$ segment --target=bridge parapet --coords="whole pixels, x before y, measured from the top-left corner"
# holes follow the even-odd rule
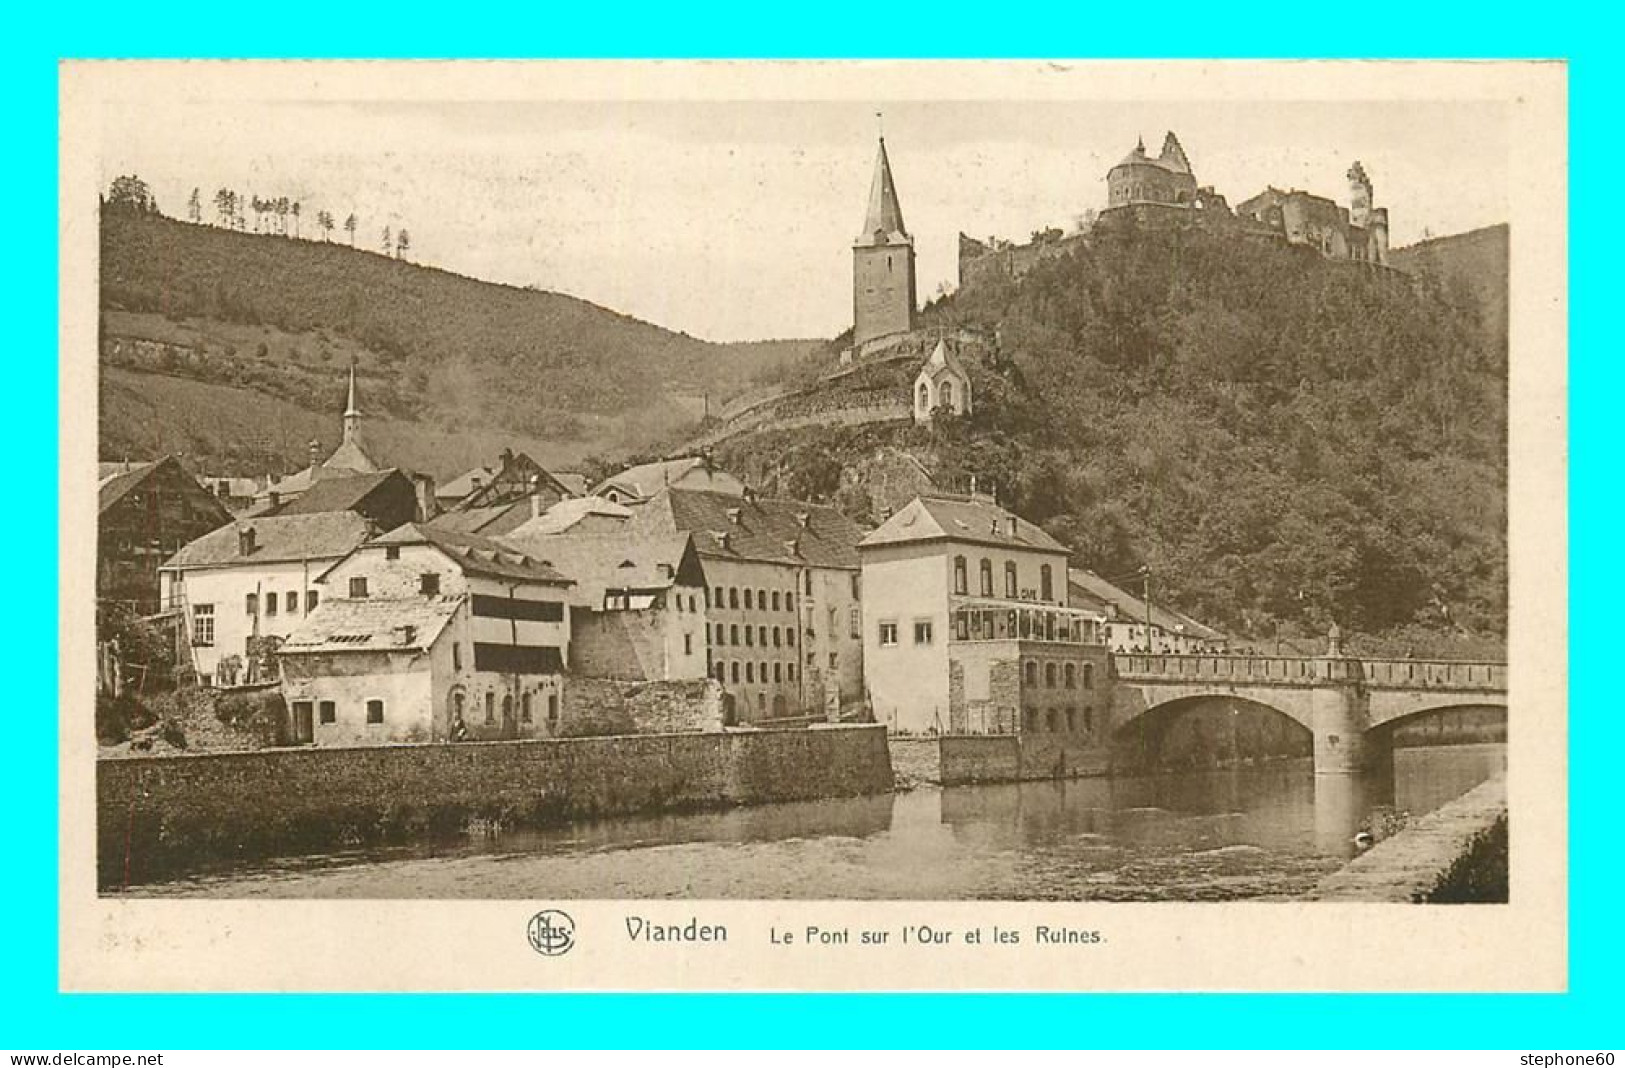
[[[1118,679],[1128,681],[1189,682],[1208,680],[1312,686],[1329,681],[1357,680],[1375,688],[1488,690],[1506,691],[1506,667],[1505,663],[1437,660],[1284,657],[1189,654],[1118,654],[1113,656]]]

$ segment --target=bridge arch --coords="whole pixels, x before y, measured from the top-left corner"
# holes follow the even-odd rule
[[[1311,756],[1314,738],[1304,708],[1290,711],[1254,697],[1219,691],[1183,693],[1115,719],[1110,740],[1117,766],[1141,768],[1216,767],[1265,758]]]
[[[1372,724],[1371,734],[1387,747],[1505,741],[1507,728],[1507,704],[1503,701],[1438,699],[1445,695],[1434,695],[1434,701],[1416,702],[1417,707]]]
[[[1369,728],[1387,727],[1420,717],[1454,709],[1477,708],[1497,708],[1504,714],[1508,706],[1505,694],[1384,690],[1372,690],[1369,694]]]

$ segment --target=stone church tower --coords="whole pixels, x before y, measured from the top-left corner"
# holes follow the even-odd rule
[[[906,232],[883,138],[881,137],[863,231],[853,244],[854,266],[854,349],[875,338],[914,329],[916,302],[915,255],[912,237]]]

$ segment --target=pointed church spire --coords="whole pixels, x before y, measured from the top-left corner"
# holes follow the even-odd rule
[[[868,201],[862,240],[866,243],[873,241],[877,233],[884,234],[889,239],[895,234],[907,240],[908,236],[902,215],[887,155],[884,137],[879,137],[875,169]]]
[[[357,405],[356,364],[352,359],[350,371],[347,405],[343,417],[343,441],[348,442],[355,440],[359,431],[362,414]]]

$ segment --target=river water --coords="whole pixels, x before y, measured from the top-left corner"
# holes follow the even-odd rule
[[[655,898],[1201,900],[1290,897],[1304,892],[1359,851],[1354,836],[1364,829],[1382,837],[1504,769],[1505,745],[1486,744],[1397,750],[1391,778],[1315,777],[1307,761],[1220,771],[916,790],[893,795],[758,806],[716,812],[627,818],[242,866],[129,890],[143,896],[382,898]]]

